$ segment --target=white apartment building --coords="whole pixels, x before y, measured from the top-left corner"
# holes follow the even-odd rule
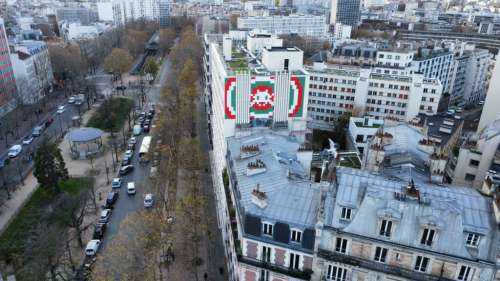
[[[124,24],[129,21],[142,19],[146,20],[159,22],[162,26],[167,24],[171,8],[171,0],[113,0],[112,5],[112,11],[115,24]],[[109,13],[109,11],[101,11],[104,13]],[[105,5],[103,8],[107,8]]]
[[[265,46],[252,52],[247,52],[247,42],[232,38],[230,34],[222,36],[205,35],[205,55],[204,59],[205,75],[204,80],[207,104],[208,119],[210,124],[210,134],[213,150],[210,154],[214,186],[218,207],[218,221],[225,243],[229,272],[229,280],[252,280],[245,277],[247,269],[254,278],[260,273],[262,265],[253,261],[264,252],[271,260],[271,253],[261,247],[272,243],[272,230],[266,230],[271,239],[264,241],[252,238],[251,233],[260,235],[261,229],[248,230],[242,223],[249,223],[250,207],[244,207],[248,211],[246,220],[238,220],[238,236],[231,231],[231,219],[222,175],[226,169],[231,179],[243,183],[243,178],[238,179],[239,174],[231,176],[231,170],[235,168],[229,165],[230,160],[239,161],[238,151],[247,152],[250,156],[263,143],[249,136],[245,142],[240,139],[257,131],[273,129],[271,134],[287,136],[296,140],[290,147],[290,153],[298,148],[298,144],[303,142],[307,130],[306,126],[308,91],[308,74],[303,68],[303,52],[296,48],[286,48],[275,46]],[[283,262],[290,263],[289,259],[293,259],[293,263],[300,271],[311,266],[312,257],[304,266],[304,255],[311,257],[311,247],[308,243],[307,249],[292,253],[302,257],[289,256],[289,252],[281,252],[288,256]],[[260,38],[249,35],[247,39],[252,49],[259,46]],[[253,186],[245,188],[240,186],[240,195],[247,192],[251,199]],[[243,261],[236,251],[238,244],[243,245],[241,252],[248,258]],[[271,167],[281,168],[266,157],[262,161]],[[229,138],[236,143],[232,150],[227,147]],[[254,159],[248,158],[256,165],[250,165],[253,169],[261,164]],[[257,208],[252,215],[259,217],[259,226],[261,217]],[[237,195],[231,202],[238,205],[239,200]],[[263,180],[262,191],[268,190]],[[290,246],[282,246],[285,251],[290,251]],[[274,276],[276,273],[265,273]],[[233,156],[228,155],[229,150]],[[270,39],[276,43],[279,41]]]
[[[414,60],[412,63],[412,68],[414,72],[422,73],[426,78],[432,78],[439,79],[443,87],[443,93],[449,93],[452,83],[450,80],[450,69],[452,68],[453,60],[453,53],[446,49],[440,49],[436,48],[434,49],[421,49],[417,51],[413,58]]]
[[[367,145],[371,139],[384,124],[384,120],[372,118],[373,117],[364,116],[366,117],[351,117],[349,121],[349,125],[348,130],[351,141],[357,149],[362,159],[363,154],[367,151]]]
[[[42,96],[44,92],[49,90],[52,86],[53,78],[53,74],[47,44],[42,41],[37,41],[25,40],[11,46],[11,52],[10,56],[19,95],[22,95],[22,101],[26,104],[32,104],[38,101]]]
[[[457,184],[461,185],[470,186],[477,188],[481,187],[483,181],[486,175],[489,170],[497,170],[500,172],[500,148],[500,119],[497,118],[494,122],[483,130],[480,134],[471,136],[465,141],[459,149],[458,154],[451,157],[446,171],[453,184]]]
[[[323,37],[327,36],[328,28],[327,21],[325,16],[308,15],[298,14],[294,14],[287,16],[282,16],[278,15],[255,17],[238,17],[237,24],[238,29],[258,29],[267,31],[270,33],[278,35],[287,34],[296,34],[308,37]]]
[[[479,133],[489,126],[496,120],[497,116],[500,112],[500,62],[500,56],[497,56],[495,64],[490,82],[482,112],[477,131]]]
[[[442,91],[441,83],[436,79],[425,79],[422,74],[411,73],[406,69],[381,67],[365,68],[349,66],[317,63],[306,69],[310,73],[309,90],[309,127],[314,128],[328,130],[332,129],[335,121],[338,117],[346,112],[353,112],[357,115],[368,115],[380,119],[387,117],[408,121],[420,114],[432,115],[436,114]]]

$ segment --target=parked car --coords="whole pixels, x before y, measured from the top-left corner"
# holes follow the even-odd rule
[[[141,127],[144,123],[146,119],[143,117],[139,117],[137,121],[137,123],[141,125]]]
[[[484,105],[484,100],[482,100],[478,102],[478,105]]]
[[[61,114],[65,112],[65,106],[59,106],[57,110],[57,114]]]
[[[136,194],[135,183],[133,182],[128,182],[127,187],[127,194],[130,195],[134,195]]]
[[[133,129],[133,134],[134,136],[138,136],[140,135],[142,130],[140,125],[135,125]]]
[[[119,194],[120,193],[112,191],[107,194],[106,203],[106,208],[110,208],[114,205],[118,198]]]
[[[128,143],[127,148],[129,150],[130,150],[134,151],[135,149],[135,145],[131,143]]]
[[[101,243],[101,241],[97,239],[92,239],[94,240],[90,240],[87,245],[85,251],[86,256],[92,257],[96,255],[98,250]]]
[[[131,164],[131,158],[126,156],[122,159],[121,166],[127,166]]]
[[[144,202],[144,206],[145,208],[149,208],[153,206],[153,194],[149,193],[145,195]]]
[[[32,143],[34,139],[35,138],[31,135],[32,136],[27,136],[27,137],[23,139],[22,144],[24,145],[28,145]]]
[[[137,142],[137,138],[136,137],[132,137],[129,139],[129,143],[134,144],[134,146]]]
[[[118,87],[117,85],[116,90],[123,91],[127,89],[127,87],[122,85],[119,86]]]
[[[33,128],[32,132],[32,136],[35,137],[39,137],[41,134],[43,130],[43,126],[35,126],[37,127]]]
[[[94,228],[93,239],[102,239],[104,235],[106,228],[106,224],[105,224],[97,223]]]
[[[45,127],[49,127],[53,122],[55,120],[51,117],[49,117],[45,122]]]
[[[126,150],[124,154],[124,156],[129,158],[133,158],[133,151],[131,150]]]
[[[144,133],[149,133],[150,129],[150,126],[148,125],[144,125],[143,129],[142,129]]]
[[[9,149],[8,154],[8,155],[10,158],[14,158],[18,156],[22,151],[22,146],[20,145],[14,145]]]
[[[119,175],[126,175],[132,171],[133,171],[134,167],[133,165],[125,165],[127,166],[122,166],[119,171]]]
[[[76,99],[76,97],[75,96],[71,96],[68,100],[69,105],[70,104],[74,104]]]
[[[108,222],[111,215],[111,209],[105,209],[101,211],[100,216],[98,222],[101,223],[106,223]]]
[[[112,181],[111,188],[112,186],[112,190],[113,189],[121,188],[121,184],[122,184],[121,178],[114,178]]]

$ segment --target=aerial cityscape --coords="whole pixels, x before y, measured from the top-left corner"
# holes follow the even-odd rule
[[[5,0],[0,2],[0,281],[477,281],[500,281],[500,30],[500,1],[462,0]]]

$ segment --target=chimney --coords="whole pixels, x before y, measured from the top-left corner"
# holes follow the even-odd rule
[[[260,184],[257,184],[257,188],[252,191],[252,196],[251,201],[260,208],[263,209],[267,206],[267,201],[266,203],[267,196],[265,192],[261,191],[260,190]]]

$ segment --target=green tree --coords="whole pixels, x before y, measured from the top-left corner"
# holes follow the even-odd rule
[[[36,152],[34,162],[34,175],[42,187],[54,189],[59,192],[59,185],[61,181],[68,178],[68,172],[63,158],[60,150],[55,143],[50,143],[47,139],[43,139]]]
[[[347,141],[347,137],[346,132],[349,122],[350,118],[353,114],[350,112],[346,112],[336,120],[333,135],[333,139],[339,146],[342,150],[346,149]]]
[[[148,57],[145,62],[143,72],[151,74],[155,78],[159,70],[159,66],[155,59],[151,57]]]

